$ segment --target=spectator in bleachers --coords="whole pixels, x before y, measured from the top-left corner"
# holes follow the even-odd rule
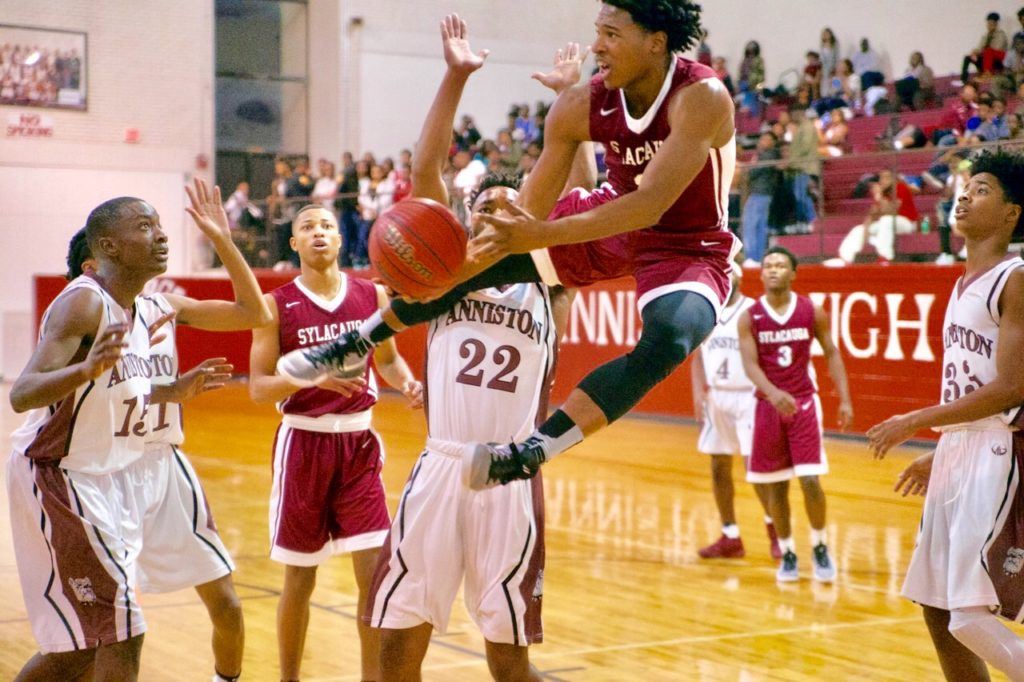
[[[1016,31],[1010,40],[1012,45],[1012,39],[1020,38],[1024,38],[1024,6],[1018,10],[1016,15],[1021,26],[1021,30]]]
[[[936,224],[939,232],[941,253],[936,260],[936,264],[951,264],[956,262],[957,258],[966,259],[966,246],[957,256],[953,255],[951,240],[951,232],[956,223],[955,210],[956,199],[969,179],[970,169],[969,152],[965,150],[956,150],[951,153],[949,161],[952,171],[946,181],[942,200],[936,204]]]
[[[822,104],[815,106],[820,116],[833,108],[837,101],[854,110],[859,109],[862,103],[861,99],[862,87],[860,78],[854,71],[853,61],[849,59],[843,59],[837,64],[835,73],[831,81],[831,94],[829,98],[824,99]]]
[[[826,261],[826,265],[840,265],[852,263],[857,254],[861,252],[866,244],[872,244],[882,260],[891,261],[895,256],[895,235],[900,234],[907,234],[915,232],[920,216],[914,203],[914,190],[902,178],[898,178],[890,169],[880,171],[878,181],[872,188],[873,205],[863,224],[854,227],[844,239],[839,248],[839,260]]]
[[[871,87],[884,84],[884,75],[882,71],[881,59],[877,53],[871,49],[868,38],[862,38],[859,45],[859,49],[851,55],[852,71],[860,78],[860,90],[865,91]]]
[[[759,137],[755,159],[757,164],[746,173],[748,196],[743,206],[742,219],[742,237],[747,257],[747,263],[759,264],[767,248],[768,232],[768,221],[772,196],[780,183],[781,175],[777,166],[771,162],[778,161],[781,157],[776,136],[771,132],[765,132]]]
[[[797,222],[808,226],[804,231],[809,231],[817,216],[813,192],[816,190],[821,173],[821,162],[818,152],[818,135],[814,124],[806,115],[806,111],[799,107],[793,107],[788,112],[791,122],[792,136],[788,148],[789,168],[796,173],[793,179],[793,190],[796,203]]]
[[[814,51],[808,51],[805,56],[805,63],[803,71],[803,82],[809,86],[812,99],[819,99],[821,96],[821,88],[823,73],[822,64],[819,53]]]
[[[994,78],[992,84],[992,91],[995,96],[1002,97],[1013,94],[1020,85],[1024,84],[1024,33],[1019,33],[1014,36],[1010,50],[1006,53],[1003,63],[1003,71]]]
[[[832,84],[832,79],[835,74],[839,59],[839,47],[833,31],[827,27],[822,30],[820,41],[820,46],[818,51],[820,55],[822,76],[821,85],[821,97],[827,97],[833,95]]]
[[[318,162],[318,176],[312,190],[311,197],[312,201],[321,204],[329,211],[334,212],[334,202],[338,187],[337,180],[335,176],[335,165],[326,159],[320,159]]]
[[[522,141],[514,139],[511,131],[507,129],[502,129],[498,133],[496,142],[505,166],[511,169],[517,168],[524,151]]]
[[[725,57],[713,57],[712,66],[718,76],[722,81],[727,90],[732,96],[736,96],[736,89],[730,74],[728,72]]]
[[[1004,115],[1000,116],[997,111],[996,102],[1000,105],[999,109],[1005,111],[1003,100],[998,100],[988,93],[984,93],[979,99],[978,106],[978,114],[968,122],[969,132],[965,135],[964,143],[969,144],[984,142],[991,142],[1009,139],[1011,135],[1009,125]]]
[[[997,12],[990,12],[986,17],[986,31],[976,48],[962,60],[961,82],[967,83],[970,69],[973,65],[979,74],[989,74],[999,72],[1002,68],[1002,61],[1008,48],[1009,43],[1006,33],[999,28],[1000,16]]]
[[[243,217],[248,210],[255,211],[261,218],[262,212],[250,203],[250,187],[248,182],[240,182],[224,204],[224,209],[227,216],[230,227],[234,230],[245,229],[245,221]]]
[[[959,99],[947,109],[939,126],[932,134],[932,142],[938,146],[951,146],[956,145],[966,132],[968,121],[977,114],[977,106],[978,90],[972,83],[966,83],[961,89]]]
[[[910,55],[908,67],[902,77],[895,81],[895,89],[900,101],[900,106],[915,110],[922,108],[926,103],[935,100],[934,74],[931,68],[925,64],[923,54],[919,51],[915,51]]]
[[[710,47],[707,42],[709,31],[704,29],[701,36],[700,42],[696,50],[696,60],[697,62],[706,66],[712,66],[712,52]]]
[[[359,238],[361,219],[358,203],[358,197],[360,186],[357,167],[351,152],[346,152],[342,155],[341,172],[337,179],[338,192],[341,196],[335,201],[335,206],[339,213],[339,227],[342,233],[343,242],[342,246],[341,265],[349,267],[354,266],[359,244]]]
[[[755,41],[750,41],[745,45],[744,56],[739,68],[738,79],[738,87],[741,99],[741,105],[743,109],[755,114],[760,112],[759,91],[764,84],[765,76],[765,67],[759,43]]]
[[[820,156],[827,158],[835,158],[843,155],[845,151],[846,138],[848,131],[846,120],[845,107],[837,106],[818,120],[816,125],[819,141],[818,151]]]
[[[523,136],[523,141],[528,144],[538,138],[539,128],[535,120],[530,114],[530,110],[528,104],[524,104],[519,106],[519,112],[515,124],[515,129],[520,130]]]
[[[455,132],[455,139],[458,149],[464,151],[468,150],[477,144],[480,140],[482,136],[476,127],[473,118],[468,115],[464,115],[459,126]]]

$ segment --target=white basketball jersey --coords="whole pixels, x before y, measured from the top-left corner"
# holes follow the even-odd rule
[[[1015,256],[1006,259],[986,272],[967,282],[960,278],[954,288],[947,307],[943,328],[943,344],[944,348],[941,399],[942,404],[951,402],[994,380],[997,376],[996,359],[999,340],[999,299],[1011,272],[1024,267],[1024,260]],[[968,427],[972,429],[1006,429],[1021,417],[1020,407],[970,423],[943,427],[935,430],[953,430]]]
[[[745,373],[739,348],[738,321],[742,313],[755,303],[754,299],[741,295],[734,304],[723,309],[718,323],[701,346],[702,359],[706,382],[709,387],[724,390],[745,390],[753,392],[755,387]]]
[[[441,440],[459,442],[505,442],[522,440],[534,430],[539,417],[545,417],[555,358],[556,335],[547,287],[539,284],[523,283],[502,290],[493,288],[473,292],[430,323],[427,340],[426,371],[427,416],[429,437]]]
[[[12,445],[15,452],[44,461],[59,461],[62,468],[89,474],[103,474],[122,469],[142,455],[149,427],[150,391],[149,339],[145,325],[133,323],[125,311],[96,281],[86,275],[74,280],[62,291],[57,300],[71,291],[85,288],[94,291],[103,301],[103,311],[96,336],[100,336],[111,323],[132,324],[126,339],[128,345],[119,361],[96,379],[79,386],[74,392],[52,405],[31,410],[24,424],[12,434]],[[43,317],[40,335],[41,339],[52,307],[52,303]]]
[[[156,385],[169,385],[175,381],[179,373],[176,345],[176,322],[173,320],[160,327],[156,334],[166,336],[162,340],[150,346],[150,364],[152,369],[151,384]],[[149,413],[150,421],[149,433],[146,439],[147,445],[164,444],[181,445],[184,441],[181,406],[177,403],[167,402],[152,406]],[[139,323],[147,327],[162,316],[174,310],[162,293],[147,295],[136,298],[136,317]]]

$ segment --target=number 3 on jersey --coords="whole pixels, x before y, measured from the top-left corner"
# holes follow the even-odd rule
[[[788,345],[783,345],[778,348],[778,365],[781,367],[789,367],[792,363],[792,348]]]

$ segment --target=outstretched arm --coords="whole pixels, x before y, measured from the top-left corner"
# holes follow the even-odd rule
[[[575,88],[556,103],[549,115],[549,126],[545,136],[545,149],[527,185],[534,185],[536,191],[520,201],[525,211],[513,218],[484,216],[489,228],[473,239],[473,257],[498,257],[511,253],[523,253],[547,246],[588,241],[655,225],[704,167],[711,147],[733,129],[733,104],[721,81],[708,80],[686,87],[673,96],[669,106],[670,133],[649,164],[637,190],[586,212],[549,222],[533,217],[546,214],[554,203],[543,203],[540,198],[544,184],[554,182],[556,171],[559,189],[568,172],[567,148],[574,152],[580,138],[571,133],[573,122],[563,119],[559,103],[576,104],[575,116],[588,120],[589,112],[589,93],[582,108],[572,95],[578,94]],[[548,151],[549,137],[553,138],[558,155],[539,173]]]
[[[178,323],[213,331],[233,331],[251,329],[271,322],[271,314],[264,300],[256,279],[241,253],[232,240],[230,227],[223,206],[219,187],[215,186],[212,193],[203,180],[196,178],[193,187],[185,186],[191,204],[186,210],[199,228],[210,240],[231,280],[235,301],[199,300],[176,294],[164,294],[166,298],[175,311]]]
[[[1020,360],[1020,349],[1024,347],[1024,271],[1018,270],[1011,274],[1000,297],[999,340],[996,359],[997,375],[993,381],[950,402],[895,416],[871,428],[867,433],[874,456],[882,459],[888,450],[902,443],[919,430],[980,420],[1011,409],[1020,410],[1024,404],[1024,364]]]
[[[449,198],[442,174],[452,139],[453,123],[464,87],[470,75],[482,66],[489,52],[485,49],[475,54],[469,46],[467,24],[453,13],[442,20],[440,30],[447,69],[423,124],[413,157],[412,176],[412,195],[435,200],[447,206]]]
[[[839,415],[839,424],[842,430],[849,427],[853,419],[853,407],[843,360],[831,337],[828,316],[820,306],[815,305],[814,310],[815,337],[823,349],[830,373],[840,398]]]
[[[415,408],[421,407],[423,403],[423,388],[421,382],[416,380],[404,358],[399,352],[394,339],[390,338],[375,347],[374,356],[376,367],[381,377],[391,386],[401,391],[410,402],[411,406]],[[389,299],[383,287],[377,285],[378,304],[381,309],[387,309],[389,305]]]

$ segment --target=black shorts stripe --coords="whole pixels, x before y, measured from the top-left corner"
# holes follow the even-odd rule
[[[80,409],[85,400],[95,385],[95,381],[91,380],[81,395],[74,409],[68,426],[68,430],[63,455],[65,458],[68,454],[74,432],[75,426]]]
[[[1002,501],[993,520],[993,526],[990,530],[980,551],[981,564],[987,573],[989,570],[986,558],[987,551],[998,529],[998,522],[1009,501],[1013,483],[1017,476],[1017,459],[1011,452],[1011,467],[1007,479]]]
[[[396,545],[395,554],[401,567],[401,571],[388,591],[385,597],[377,624],[378,628],[382,627],[390,599],[404,578],[409,572],[402,556],[400,547],[401,541],[404,536],[404,517],[406,501],[409,494],[421,469],[423,460],[428,454],[425,450],[415,467],[403,494],[398,511],[399,521],[399,537]]]
[[[192,532],[197,538],[211,549],[228,570],[230,573],[231,569],[230,562],[219,550],[214,544],[198,532],[198,491],[195,483],[189,474],[188,470],[183,461],[182,456],[176,446],[171,445],[176,464],[190,487],[192,498]]]
[[[508,584],[515,576],[523,565],[532,539],[533,531],[532,523],[528,529],[528,532],[519,561],[512,571],[502,582],[502,588],[505,595],[513,630],[513,643],[516,647],[520,645],[520,638],[515,610],[510,593],[508,589]]]
[[[51,543],[46,535],[47,520],[37,484],[33,482],[32,488],[34,497],[40,502],[40,529],[51,560],[51,570],[44,593],[44,597],[57,614],[69,635],[76,651],[82,649],[85,645],[80,646],[77,638],[67,618],[50,594],[56,579],[56,561]],[[29,459],[30,470],[34,473],[35,463]]]
[[[131,589],[125,569],[114,556],[104,540],[97,526],[90,524],[99,543],[111,561],[116,567],[122,576],[125,589],[126,629],[127,635],[129,639],[133,637],[131,617]],[[63,472],[68,484],[74,495],[79,515],[83,518],[85,517],[84,510],[77,490],[73,482],[66,472]]]

